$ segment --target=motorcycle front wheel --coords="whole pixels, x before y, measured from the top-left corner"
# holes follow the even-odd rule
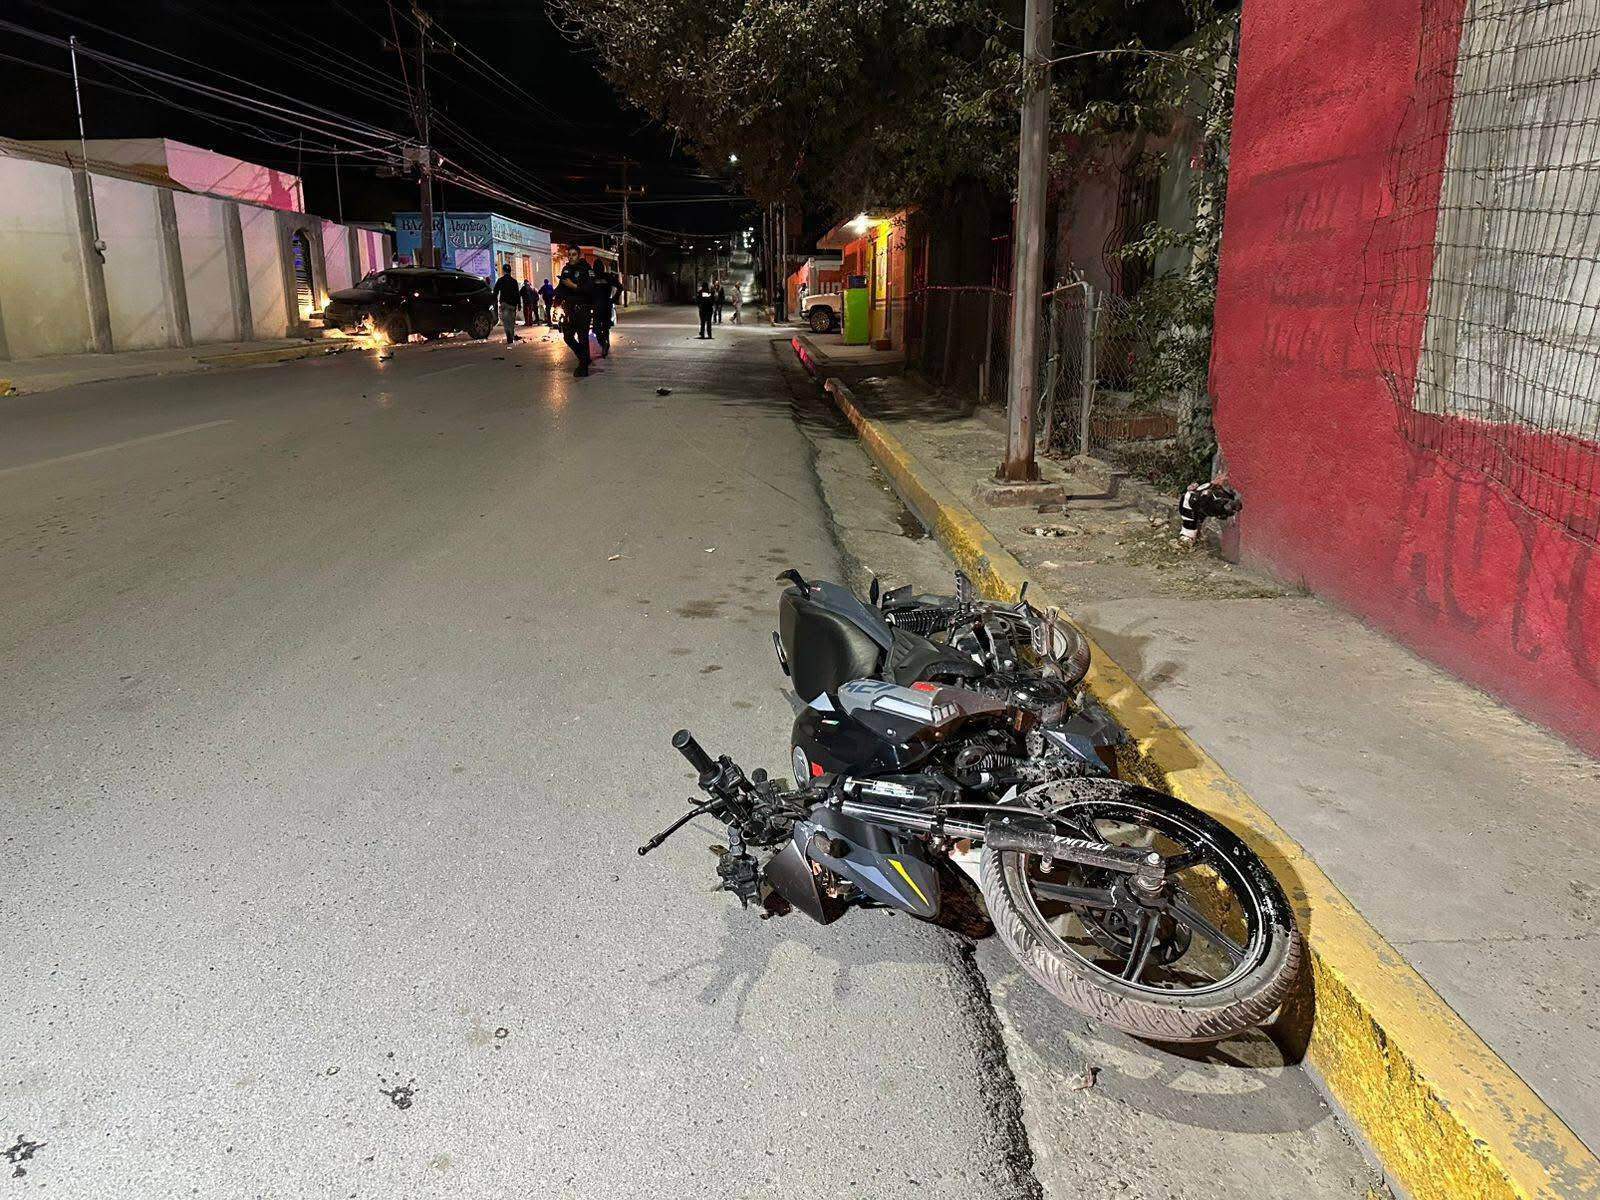
[[[1023,798],[1049,816],[1065,835],[1161,853],[1168,880],[1162,897],[1141,899],[1121,873],[984,847],[981,858],[982,888],[996,931],[1025,970],[1064,1003],[1133,1036],[1165,1042],[1215,1042],[1265,1024],[1290,992],[1304,948],[1283,890],[1261,859],[1225,826],[1177,799],[1154,790],[1114,780],[1081,780],[1044,785]]]

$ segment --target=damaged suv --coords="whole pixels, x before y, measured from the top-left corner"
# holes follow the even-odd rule
[[[465,332],[479,340],[487,339],[494,327],[493,294],[485,280],[462,271],[411,267],[400,267],[371,272],[351,288],[332,293],[322,315],[325,326],[351,333],[373,332],[390,342],[403,344],[414,333],[432,339],[452,332]]]

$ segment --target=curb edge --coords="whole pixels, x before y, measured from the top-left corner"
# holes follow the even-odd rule
[[[1305,931],[1310,963],[1309,993],[1290,1003],[1274,1035],[1300,1048],[1320,1083],[1360,1130],[1387,1173],[1416,1200],[1517,1200],[1600,1197],[1600,1161],[1373,927],[1299,845],[1093,640],[1089,688],[1127,732],[1162,787],[1233,826],[1283,880]],[[845,383],[829,377],[822,383],[906,502],[985,595],[1012,599],[1027,575],[1020,561],[881,424],[861,411]],[[1050,605],[1047,591],[1033,584],[1031,593]]]

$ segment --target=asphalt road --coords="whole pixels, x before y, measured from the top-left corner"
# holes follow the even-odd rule
[[[770,645],[778,569],[837,575],[841,563],[806,439],[794,421],[763,330],[723,327],[714,343],[696,341],[688,313],[670,310],[624,323],[604,372],[577,382],[559,341],[404,349],[386,362],[364,353],[264,368],[104,384],[0,402],[0,1146],[0,1190],[60,1197],[296,1196],[471,1197],[1011,1196],[1037,1191],[981,975],[946,934],[883,914],[863,914],[826,931],[795,918],[762,924],[711,890],[715,829],[696,828],[644,861],[633,848],[681,810],[693,782],[666,739],[685,724],[710,748],[782,771],[790,714]]]

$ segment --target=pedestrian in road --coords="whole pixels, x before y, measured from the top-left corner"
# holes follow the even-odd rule
[[[731,316],[730,323],[734,325],[742,324],[741,312],[742,298],[742,287],[736,282],[732,287],[730,295]]]
[[[559,285],[553,291],[554,299],[560,299],[563,308],[562,329],[563,339],[577,358],[577,365],[573,372],[575,377],[585,377],[590,373],[591,355],[589,340],[593,312],[592,275],[586,260],[579,259],[562,268]]]
[[[544,303],[544,320],[546,325],[553,325],[553,300],[555,289],[552,285],[550,279],[546,278],[538,292]]]
[[[712,337],[711,328],[713,320],[715,304],[715,294],[709,282],[703,282],[697,287],[696,300],[700,324],[697,338],[708,339]]]
[[[727,297],[723,281],[717,280],[714,291],[714,315],[715,323],[721,324],[723,320],[723,312]]]
[[[517,339],[515,330],[518,305],[520,298],[520,290],[517,282],[511,273],[511,265],[507,263],[502,266],[502,273],[494,288],[494,295],[499,307],[500,318],[505,332],[507,345],[513,344]]]
[[[592,284],[594,337],[600,348],[600,356],[604,358],[610,355],[610,334],[614,323],[615,305],[620,293],[620,282],[604,264],[597,264]]]
[[[525,327],[531,328],[535,323],[538,312],[538,294],[532,286],[531,279],[523,281],[519,294],[521,299]]]

